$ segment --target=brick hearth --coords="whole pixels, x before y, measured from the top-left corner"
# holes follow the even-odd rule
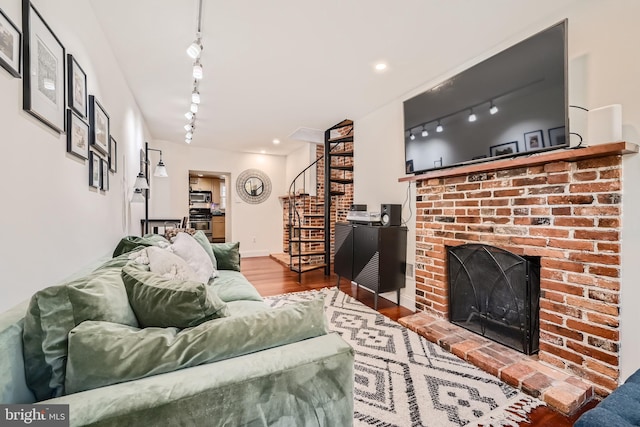
[[[564,150],[440,171],[400,179],[416,182],[416,308],[441,320],[448,318],[446,247],[470,243],[481,243],[499,247],[520,255],[541,257],[540,350],[536,362],[564,370],[567,378],[580,377],[593,386],[596,394],[604,396],[617,387],[619,374],[619,317],[622,154],[639,151],[637,146],[623,142],[573,150]],[[516,373],[529,372],[530,362],[512,362],[496,372],[511,384],[515,382],[526,391],[528,387]],[[546,397],[554,394],[546,387],[534,389]],[[534,375],[526,381],[545,380]],[[460,339],[457,331],[452,339]],[[454,351],[460,349],[452,342]],[[486,366],[490,372],[496,367]]]

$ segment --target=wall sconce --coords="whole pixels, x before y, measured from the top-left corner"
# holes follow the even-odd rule
[[[160,153],[160,158],[159,162],[156,166],[154,173],[154,177],[168,177],[165,164],[162,159],[162,150],[150,148],[148,142],[145,142],[145,149],[140,151],[140,171],[134,184],[134,193],[131,202],[137,203],[140,202],[145,202],[145,211],[144,234],[149,234],[149,205],[148,201],[149,197],[149,188],[148,181],[150,160],[149,159],[149,151],[156,151]]]

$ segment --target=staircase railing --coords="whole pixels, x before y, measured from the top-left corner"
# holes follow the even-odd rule
[[[292,271],[297,271],[298,275],[298,282],[301,282],[303,270],[302,266],[303,252],[303,233],[301,228],[303,225],[303,218],[297,208],[297,202],[301,202],[303,210],[307,203],[310,194],[306,192],[307,177],[305,173],[315,166],[322,160],[330,161],[328,154],[338,147],[337,145],[329,147],[326,153],[320,156],[299,173],[291,182],[288,193],[288,221],[287,226],[289,237],[288,241],[289,257],[290,261],[289,266]],[[318,208],[320,205],[315,206],[313,213],[322,214],[324,219],[325,238],[324,239],[323,259],[325,267],[325,274],[330,274],[328,270],[330,245],[326,243],[327,236],[326,227],[330,219],[330,201],[331,184],[329,178],[325,173],[324,189],[325,195],[322,210]],[[305,190],[303,194],[297,194],[297,184],[302,176],[302,184],[301,188]],[[297,254],[293,255],[293,244],[297,243]],[[293,266],[297,260],[297,269]],[[297,237],[295,232],[296,228],[298,231]],[[328,201],[326,195],[329,194]]]

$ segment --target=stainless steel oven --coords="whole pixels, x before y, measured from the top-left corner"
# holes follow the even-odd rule
[[[189,211],[189,217],[190,227],[199,230],[203,231],[209,240],[213,239],[212,238],[212,216],[210,210],[206,208],[191,208]]]

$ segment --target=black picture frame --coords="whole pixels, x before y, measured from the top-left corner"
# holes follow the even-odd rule
[[[117,173],[117,144],[116,140],[112,137],[110,137],[109,156],[108,158],[109,162],[109,171],[113,173]]]
[[[68,102],[68,107],[78,114],[81,118],[86,118],[88,113],[88,109],[87,78],[86,74],[75,58],[71,54],[67,54],[67,69],[68,83],[67,81],[68,92],[67,96]]]
[[[556,127],[548,129],[549,141],[549,146],[554,146],[565,145],[566,141],[565,126]]]
[[[513,141],[509,142],[490,146],[490,156],[493,157],[502,156],[506,156],[515,153],[519,152],[518,145],[518,141]]]
[[[101,157],[97,155],[94,151],[89,151],[89,186],[97,189],[101,187],[100,177],[101,167]]]
[[[88,123],[74,111],[68,108],[67,113],[67,124],[68,128],[67,135],[67,152],[85,160],[89,157],[89,136],[90,132]]]
[[[66,129],[66,109],[65,48],[43,18],[28,0],[23,0],[22,6],[23,18],[23,109],[49,127],[57,133],[64,133]]]
[[[534,131],[528,132],[524,134],[525,151],[533,151],[541,149],[545,147],[544,141],[543,134],[542,130],[538,130]]]
[[[108,155],[109,151],[110,129],[110,118],[103,106],[99,102],[94,95],[89,95],[89,111],[90,137],[90,143],[92,147],[104,155]]]
[[[17,78],[21,78],[22,48],[22,34],[16,26],[0,8],[0,65],[13,76]]]
[[[108,191],[109,189],[109,164],[107,160],[105,159],[100,159],[100,189],[103,191]]]

